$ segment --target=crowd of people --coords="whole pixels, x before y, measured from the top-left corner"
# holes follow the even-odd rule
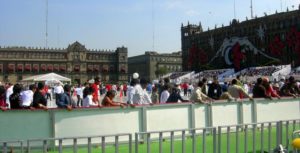
[[[241,74],[241,75],[248,76],[258,76],[256,75],[265,76],[270,76],[275,72],[281,69],[274,66],[269,66],[271,67],[266,67],[254,68],[250,68],[245,71],[242,73]]]
[[[238,76],[229,82],[225,82],[219,83],[218,78],[214,76],[212,80],[203,77],[197,84],[188,83],[174,84],[170,83],[170,79],[166,78],[155,85],[145,79],[133,78],[129,84],[124,84],[114,85],[101,83],[98,77],[88,81],[82,85],[79,84],[74,86],[67,84],[63,86],[61,84],[57,84],[53,87],[49,87],[41,82],[25,86],[17,83],[13,85],[11,84],[0,85],[0,106],[1,110],[14,109],[48,109],[48,102],[51,101],[51,95],[54,95],[57,108],[61,108],[69,110],[79,107],[109,107],[113,106],[126,107],[134,107],[137,105],[152,104],[159,104],[185,102],[204,103],[210,103],[219,100],[224,100],[233,101],[237,99],[249,98],[251,101],[254,98],[265,98],[270,99],[277,98],[279,99],[283,96],[288,96],[297,97],[300,95],[299,84],[293,76],[286,79],[282,78],[280,81],[272,82],[266,77],[259,77],[256,82],[248,83],[244,83],[240,80],[240,76]],[[124,96],[126,100],[117,102],[115,98],[117,95],[121,97]]]
[[[227,69],[220,69],[218,70],[211,70],[203,71],[199,73],[194,77],[195,79],[204,78],[213,78],[214,76],[218,76],[227,71],[229,70]]]

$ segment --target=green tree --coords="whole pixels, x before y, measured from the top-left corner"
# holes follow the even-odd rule
[[[165,67],[160,67],[155,71],[156,77],[159,77],[168,73],[168,69]]]

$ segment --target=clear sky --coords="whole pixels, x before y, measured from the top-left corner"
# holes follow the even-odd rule
[[[181,23],[186,25],[188,21],[193,24],[199,24],[200,21],[205,31],[207,27],[214,28],[216,23],[219,26],[228,24],[234,17],[234,0],[48,0],[48,46],[65,48],[76,40],[83,44],[89,49],[108,49],[112,50],[122,46],[128,47],[129,57],[153,50],[153,31],[154,33],[154,50],[163,53],[172,52],[181,50],[181,40],[180,33]],[[0,46],[26,46],[45,47],[45,42],[46,0],[0,0]],[[298,9],[299,0],[253,0],[253,5],[254,15],[263,16],[264,12],[268,14],[275,13],[276,10],[281,11],[285,11],[288,6],[289,10]],[[236,18],[241,21],[245,20],[246,16],[250,17],[250,0],[235,0],[236,12]]]

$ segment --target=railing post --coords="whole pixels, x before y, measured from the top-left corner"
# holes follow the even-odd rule
[[[276,135],[277,133],[276,138],[277,136],[276,140],[276,144],[277,146],[281,144],[282,144],[282,121],[280,121],[276,123]]]
[[[217,133],[215,126],[213,129],[213,153],[217,153],[217,135],[216,137]]]
[[[30,150],[30,140],[27,140],[27,153],[28,153],[32,152]]]
[[[48,149],[47,144],[47,140],[43,140],[43,152],[46,153],[47,153],[47,147]]]
[[[91,137],[88,137],[88,153],[91,153],[92,152],[91,141]]]
[[[101,137],[101,147],[102,153],[105,153],[105,137],[103,137],[105,136]]]
[[[7,149],[8,151],[7,146],[7,142],[4,142],[3,145],[3,153],[7,153]]]
[[[147,153],[151,153],[151,139],[150,141],[151,137],[150,138],[151,134],[149,133],[147,133]]]
[[[135,153],[138,153],[138,148],[139,144],[138,140],[139,142],[138,137],[139,136],[138,133],[135,133]]]
[[[182,134],[182,153],[185,153],[186,151],[186,143],[185,145],[186,141],[185,143],[186,139],[185,136],[185,132],[183,129]],[[160,151],[160,153],[161,153],[161,152]]]
[[[76,153],[78,152],[77,139],[75,137],[73,140],[73,152]]]
[[[221,142],[222,140],[221,141],[222,135],[221,137],[222,132],[222,128],[220,125],[218,128],[218,153],[221,153],[221,148],[222,150],[221,146]]]
[[[163,133],[161,132],[159,132],[159,153],[162,153],[162,145],[163,137]]]
[[[119,136],[115,136],[115,153],[119,153]]]
[[[62,145],[62,139],[59,139],[59,153],[62,153],[63,148]]]
[[[132,134],[129,134],[129,153],[132,153]],[[104,153],[103,151],[102,153]]]
[[[171,149],[171,153],[174,153],[174,132],[172,130],[170,134],[171,136],[171,147],[170,145]]]

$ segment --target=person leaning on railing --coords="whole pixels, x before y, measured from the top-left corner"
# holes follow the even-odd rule
[[[201,81],[198,82],[198,87],[196,87],[191,96],[190,101],[197,103],[204,103],[204,104],[212,102],[213,100],[207,96],[201,91],[203,86],[204,86],[204,83]]]
[[[64,86],[64,92],[60,97],[56,104],[57,104],[57,107],[60,108],[65,108],[70,111],[71,109],[72,111],[72,105],[74,105],[73,98],[72,100],[71,93],[71,86],[67,84],[65,85]]]
[[[114,102],[113,99],[114,99],[116,95],[116,91],[112,90],[109,91],[108,90],[105,96],[102,101],[102,105],[107,107],[114,106],[119,106],[123,108],[123,107],[128,106],[124,103],[118,102]]]
[[[47,101],[45,97],[42,93],[44,89],[44,84],[41,82],[39,82],[38,85],[38,90],[36,90],[33,96],[33,105],[31,105],[35,108],[39,108],[47,110],[48,109],[47,106]]]
[[[296,82],[294,77],[292,76],[290,76],[287,83],[286,82],[280,90],[281,94],[284,96],[290,96],[295,97],[293,98],[299,97],[300,93],[299,87],[297,86],[297,82]]]
[[[238,83],[237,79],[233,79],[231,82],[231,86],[228,87],[228,93],[234,98],[238,99],[242,97],[245,97],[251,99],[249,100],[253,100],[254,99],[250,96],[249,95],[249,94],[245,92],[243,88],[241,86],[237,85],[237,81]]]

